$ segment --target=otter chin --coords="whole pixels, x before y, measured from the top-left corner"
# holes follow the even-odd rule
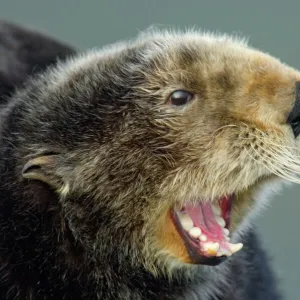
[[[225,35],[204,34],[198,31],[148,31],[131,40],[81,53],[41,35],[35,35],[21,28],[6,26],[2,36],[16,39],[15,60],[28,66],[28,72],[19,74],[16,87],[7,86],[1,96],[0,127],[0,295],[7,300],[88,299],[114,300],[175,299],[227,300],[280,299],[274,274],[266,252],[258,236],[255,219],[256,213],[261,211],[270,195],[287,182],[299,183],[300,163],[299,121],[300,117],[299,92],[300,72],[269,55],[251,47],[242,39]],[[38,47],[31,46],[36,63],[24,56],[25,40],[36,40]],[[49,51],[49,57],[39,57],[41,44]],[[9,79],[12,68],[8,59],[4,75]],[[38,73],[33,72],[40,61],[44,62]]]

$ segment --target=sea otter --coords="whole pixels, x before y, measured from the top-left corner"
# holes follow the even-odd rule
[[[58,62],[22,81],[21,86],[12,92],[0,112],[0,299],[12,300],[63,299],[115,300],[120,299],[174,299],[227,300],[280,299],[277,284],[265,253],[256,234],[254,213],[263,206],[269,193],[274,192],[286,182],[299,182],[299,129],[300,125],[299,90],[300,72],[286,65],[270,55],[250,47],[245,40],[227,35],[219,35],[190,31],[151,31],[141,34],[137,38],[81,53],[69,48]],[[57,59],[59,51],[53,51],[49,56]],[[54,48],[64,46],[58,43]]]

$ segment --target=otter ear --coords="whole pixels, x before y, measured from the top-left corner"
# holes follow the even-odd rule
[[[50,155],[45,155],[34,158],[28,161],[23,168],[22,173],[23,178],[31,180],[37,180],[43,182],[47,184],[56,190],[60,190],[64,185],[64,181],[62,176],[59,172],[59,163],[58,163],[61,158],[59,154],[48,154]]]

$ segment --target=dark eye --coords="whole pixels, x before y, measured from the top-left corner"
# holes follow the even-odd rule
[[[193,94],[187,91],[181,90],[177,90],[172,93],[169,98],[169,103],[176,106],[181,106],[186,104],[193,99]]]

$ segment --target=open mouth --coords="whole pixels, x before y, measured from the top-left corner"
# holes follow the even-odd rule
[[[195,205],[188,204],[183,206],[180,211],[171,210],[171,217],[178,232],[183,240],[188,253],[192,261],[197,264],[217,265],[228,257],[240,250],[244,246],[241,243],[235,244],[230,243],[230,232],[229,230],[231,211],[233,196],[221,198],[217,203],[213,203],[200,201]]]

